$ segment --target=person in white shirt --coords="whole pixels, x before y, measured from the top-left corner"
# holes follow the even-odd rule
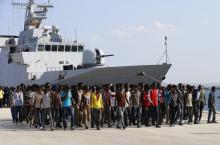
[[[124,119],[125,126],[128,126],[129,125],[130,115],[130,102],[129,104],[131,95],[130,89],[128,85],[129,84],[125,84],[125,96],[127,101],[128,99],[128,103],[126,100],[125,104]]]
[[[20,123],[22,123],[22,116],[23,102],[23,93],[20,88],[19,86],[18,86],[14,94],[15,108],[16,108],[15,111],[16,109],[15,113],[15,115],[16,113],[15,118],[17,124],[19,120]]]

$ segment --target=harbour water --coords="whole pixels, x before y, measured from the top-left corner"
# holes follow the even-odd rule
[[[220,90],[216,90],[216,94],[215,92],[216,98],[216,108],[219,113],[220,111]],[[209,96],[210,90],[206,90],[206,100],[208,103],[208,98]],[[208,106],[206,106],[206,110],[208,110]],[[206,104],[208,104],[207,102]]]

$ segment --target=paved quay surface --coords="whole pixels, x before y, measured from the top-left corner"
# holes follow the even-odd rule
[[[206,124],[207,113],[204,113],[204,119],[202,124],[196,125],[188,125],[171,127],[165,126],[165,125],[158,129],[154,127],[144,128],[146,127],[138,128],[132,127],[125,130],[120,130],[113,128],[109,129],[105,128],[100,131],[93,129],[86,130],[82,129],[77,129],[73,131],[68,130],[66,131],[60,130],[52,131],[40,131],[28,126],[19,124],[20,125],[13,124],[10,119],[10,109],[0,109],[0,145],[115,145],[119,144],[120,145],[220,145],[220,124]],[[220,119],[220,115],[218,113],[217,118],[218,122],[220,122],[218,119]]]

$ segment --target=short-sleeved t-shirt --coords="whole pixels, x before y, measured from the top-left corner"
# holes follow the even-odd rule
[[[4,91],[0,89],[0,99],[3,99],[4,93]]]
[[[60,95],[61,95],[61,98],[65,97],[66,95],[66,97],[63,101],[63,107],[69,107],[73,104],[71,104],[72,95],[71,91],[66,92],[62,91]]]

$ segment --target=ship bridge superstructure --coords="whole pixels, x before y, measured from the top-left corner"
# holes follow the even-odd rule
[[[26,11],[24,23],[24,30],[20,32],[20,34],[17,41],[17,45],[12,47],[12,43],[9,52],[9,58],[8,63],[15,63],[23,65],[27,65],[27,72],[32,73],[30,74],[37,73],[48,71],[62,71],[66,65],[67,66],[72,65],[72,68],[76,68],[82,65],[82,60],[84,48],[84,43],[78,43],[77,40],[68,41],[63,38],[59,31],[58,27],[54,25],[50,26],[46,26],[42,24],[43,20],[47,18],[47,13],[49,9],[54,7],[48,0],[48,3],[44,3],[38,4],[34,0],[30,0],[26,5]],[[19,3],[14,3],[14,5],[19,5]]]

